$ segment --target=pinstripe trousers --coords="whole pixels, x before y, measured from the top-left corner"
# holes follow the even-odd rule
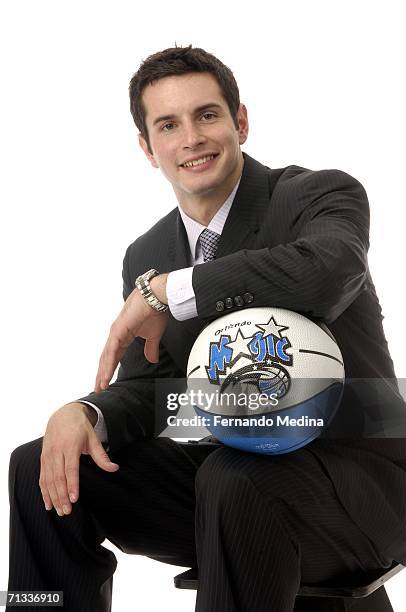
[[[351,519],[336,496],[333,484],[311,448],[317,441],[293,453],[275,456],[256,455],[213,444],[180,444],[165,438],[139,440],[110,456],[121,467],[116,473],[109,473],[99,469],[87,455],[80,459],[80,494],[71,514],[63,517],[45,510],[38,484],[42,437],[16,448],[11,455],[9,478],[10,506],[10,561],[9,590],[63,590],[65,611],[73,612],[106,612],[111,610],[112,579],[117,563],[114,554],[101,544],[107,538],[125,553],[144,555],[163,562],[187,567],[198,566],[200,583],[196,603],[196,612],[287,612],[295,609],[295,597],[301,582],[314,583],[326,580],[340,573],[389,566],[392,560],[382,556]]]

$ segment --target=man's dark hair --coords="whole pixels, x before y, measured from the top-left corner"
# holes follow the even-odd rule
[[[200,48],[194,48],[190,45],[186,47],[175,47],[166,49],[149,56],[142,63],[139,69],[132,77],[129,88],[130,102],[130,109],[136,126],[147,143],[149,151],[152,155],[145,119],[145,109],[142,102],[142,94],[145,87],[154,81],[170,76],[176,76],[194,72],[204,72],[212,74],[216,80],[227,104],[236,127],[238,129],[237,113],[240,105],[239,90],[232,71],[215,56]]]

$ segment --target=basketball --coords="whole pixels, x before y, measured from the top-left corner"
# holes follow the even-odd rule
[[[299,449],[318,437],[334,416],[340,403],[344,382],[344,365],[340,350],[332,334],[324,324],[314,322],[302,315],[285,309],[268,307],[240,310],[216,319],[203,329],[194,343],[188,360],[187,377],[188,391],[193,400],[193,407],[209,431],[224,444],[245,451],[268,454],[282,454]]]

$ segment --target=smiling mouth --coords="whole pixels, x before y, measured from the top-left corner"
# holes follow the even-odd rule
[[[187,162],[181,165],[181,167],[188,168],[192,168],[196,167],[201,166],[211,161],[217,157],[218,157],[218,154],[211,154],[213,155],[205,156],[203,157],[193,161]]]

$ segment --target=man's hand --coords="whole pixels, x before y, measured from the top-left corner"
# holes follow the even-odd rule
[[[158,312],[148,305],[138,290],[134,289],[127,299],[119,315],[110,328],[110,333],[100,358],[98,371],[96,376],[95,393],[99,392],[107,387],[120,360],[128,347],[137,336],[146,339],[144,350],[145,358],[152,363],[157,363],[159,359],[159,346],[160,340],[166,329],[168,318],[168,312]],[[151,280],[151,288],[161,302],[166,303],[166,283],[167,273],[156,277]]]
[[[54,506],[59,516],[70,513],[74,502],[79,498],[79,462],[81,454],[89,454],[100,468],[109,472],[114,472],[120,467],[111,461],[94,431],[91,420],[92,408],[79,403],[72,403],[64,406],[55,412],[49,419],[43,441],[39,484],[46,509],[51,510]]]

